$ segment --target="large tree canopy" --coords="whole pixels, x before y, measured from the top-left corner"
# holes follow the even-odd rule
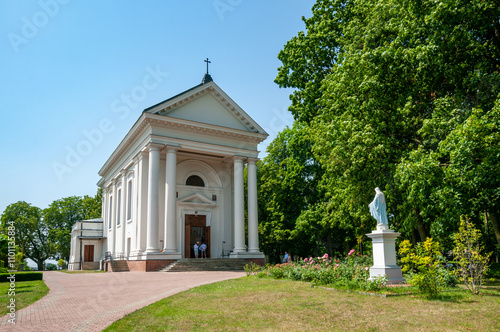
[[[7,230],[9,226],[15,227],[15,241],[24,257],[32,259],[38,266],[38,270],[43,270],[43,264],[45,260],[51,258],[55,253],[55,245],[49,236],[49,225],[42,219],[42,211],[37,207],[25,202],[21,201],[8,205],[1,217],[2,228]]]
[[[317,188],[323,195],[323,209],[304,209],[301,216],[311,215],[311,223],[320,218],[323,227],[332,228],[340,227],[361,242],[375,224],[367,209],[377,186],[386,192],[391,226],[416,241],[432,236],[445,243],[451,242],[449,236],[458,228],[459,214],[468,214],[480,225],[487,219],[500,245],[499,206],[499,168],[498,108],[500,85],[500,5],[499,1],[471,0],[436,1],[356,0],[351,1],[320,0],[314,5],[312,18],[304,19],[306,29],[288,42],[278,56],[282,63],[276,81],[280,86],[296,88],[290,109],[296,120],[306,124],[305,130],[311,135],[310,157],[321,165],[324,175]],[[305,219],[297,225],[308,223]],[[286,150],[296,149],[287,145]]]
[[[99,189],[97,194],[93,197],[87,195],[83,197],[75,196],[60,199],[52,202],[50,206],[43,210],[44,220],[51,225],[50,235],[56,246],[56,253],[57,258],[62,258],[68,261],[70,254],[71,231],[75,222],[81,220],[97,218],[101,217],[102,197],[101,189]]]

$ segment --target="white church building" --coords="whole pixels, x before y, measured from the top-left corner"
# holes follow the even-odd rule
[[[256,163],[258,159],[257,145],[267,138],[268,134],[215,83],[207,72],[201,84],[146,109],[99,171],[100,179],[97,185],[103,189],[102,219],[97,219],[78,222],[73,226],[69,269],[99,268],[109,269],[109,259],[126,261],[130,271],[156,271],[179,259],[194,257],[193,245],[197,242],[208,245],[208,257],[219,258],[228,255],[228,259],[243,258],[260,264],[264,264],[264,256],[259,248],[258,229]],[[247,171],[247,196],[244,191],[245,164]],[[245,203],[247,207],[247,221],[245,221]]]

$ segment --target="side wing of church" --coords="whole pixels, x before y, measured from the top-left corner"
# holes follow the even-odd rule
[[[201,84],[144,110],[140,117],[98,173],[102,177],[98,184],[103,190],[102,231],[98,237],[85,236],[83,224],[76,225],[72,233],[72,246],[69,268],[77,270],[92,265],[83,263],[108,261],[112,259],[126,261],[129,270],[146,271],[156,271],[179,259],[194,257],[193,247],[196,242],[207,244],[207,257],[218,258],[229,255],[229,258],[241,258],[263,264],[264,256],[259,248],[258,231],[256,163],[258,159],[257,145],[268,137],[267,133],[244,111],[206,74]],[[247,164],[247,195],[248,227],[246,232],[245,219],[244,169]]]

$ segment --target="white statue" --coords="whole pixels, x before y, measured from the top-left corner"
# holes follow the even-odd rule
[[[375,190],[376,194],[373,200],[369,205],[371,215],[377,220],[377,228],[382,225],[388,226],[388,222],[386,208],[386,202],[385,197],[382,191],[377,187]]]

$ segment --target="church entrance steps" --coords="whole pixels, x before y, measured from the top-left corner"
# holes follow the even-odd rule
[[[128,272],[130,271],[126,260],[114,260],[112,263],[112,271],[115,272]]]
[[[179,260],[160,270],[162,272],[177,272],[200,271],[244,271],[245,265],[250,263],[244,259],[220,258],[209,258],[205,259],[199,258],[190,258],[188,259],[183,259]]]

